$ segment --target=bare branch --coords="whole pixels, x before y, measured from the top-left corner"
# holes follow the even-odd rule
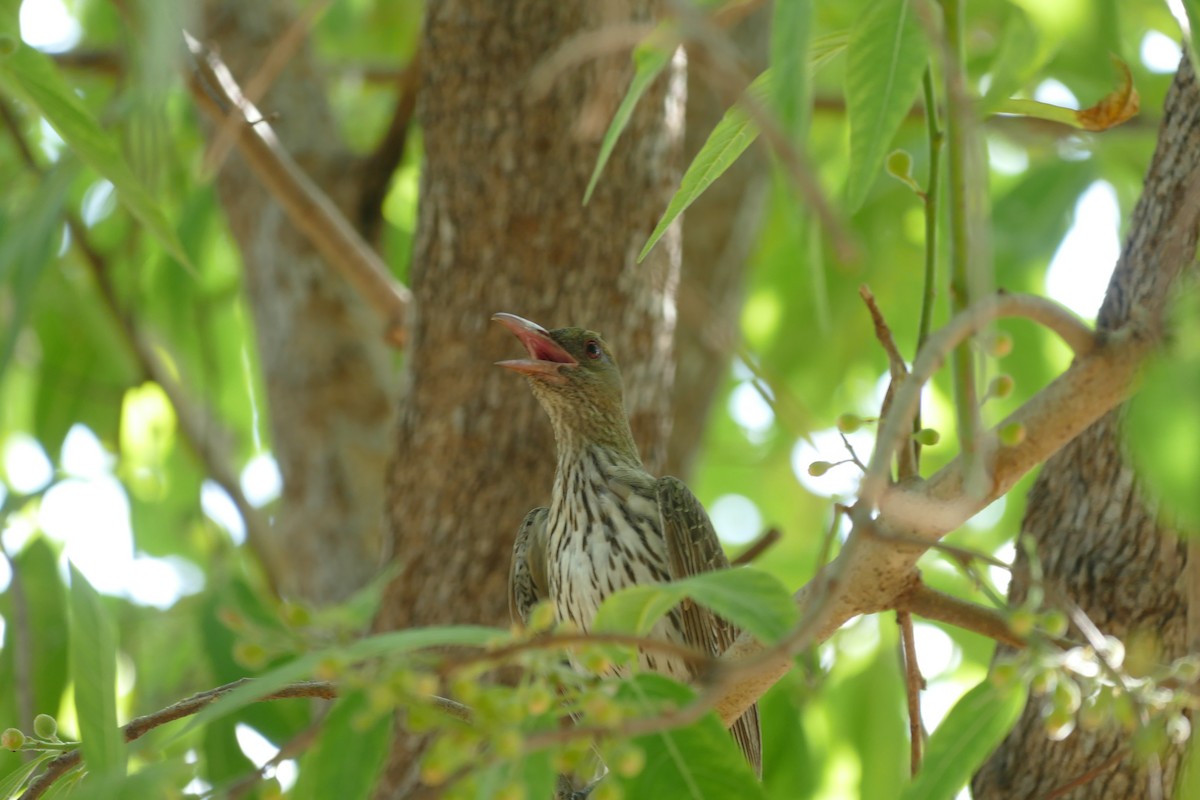
[[[910,773],[915,777],[921,765],[923,745],[923,730],[920,707],[920,692],[926,687],[917,661],[915,639],[911,615],[906,611],[897,611],[896,621],[901,631],[901,645],[900,650],[906,678],[905,682],[910,738]]]
[[[386,338],[393,346],[403,346],[405,338],[405,319],[411,296],[409,290],[394,279],[381,259],[353,228],[328,197],[316,186],[283,149],[273,132],[255,107],[246,100],[229,70],[217,56],[192,36],[184,34],[196,68],[189,83],[194,100],[218,123],[233,109],[238,114],[237,143],[246,162],[279,203],[299,230],[305,234],[330,265],[336,269],[384,320]]]

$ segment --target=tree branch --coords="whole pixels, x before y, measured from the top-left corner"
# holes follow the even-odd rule
[[[121,728],[125,743],[137,740],[149,732],[168,723],[197,713],[232,690],[253,680],[246,678],[192,696],[151,714],[135,718]],[[82,762],[82,750],[76,749],[65,753],[48,762],[45,769],[31,782],[22,796],[22,800],[38,800],[58,778]],[[262,697],[259,701],[305,698],[332,699],[338,697],[338,690],[332,682],[315,681],[292,684]]]
[[[227,67],[214,53],[189,34],[184,34],[195,68],[188,83],[194,100],[218,125],[230,113],[237,113],[237,142],[243,157],[254,173],[280,204],[297,228],[305,234],[330,265],[340,273],[384,320],[386,341],[400,348],[405,342],[405,320],[411,296],[409,291],[392,277],[386,265],[346,220],[333,203],[304,173],[286,152],[256,108],[246,100]]]

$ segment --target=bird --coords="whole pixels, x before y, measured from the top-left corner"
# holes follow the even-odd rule
[[[600,606],[609,595],[628,586],[668,582],[730,565],[704,507],[681,479],[651,476],[642,465],[624,406],[622,377],[612,352],[599,333],[574,326],[548,330],[515,314],[497,313],[492,317],[521,340],[529,358],[501,361],[496,364],[524,376],[550,420],[556,441],[557,463],[550,506],[530,510],[517,532],[510,572],[510,611],[515,623],[528,623],[530,612],[540,601],[551,601],[558,622],[568,621],[587,633]],[[685,601],[656,623],[649,635],[719,657],[740,633],[734,626],[693,601]],[[756,704],[735,721],[730,730],[756,774],[761,777],[761,731]],[[685,682],[694,678],[692,662],[680,656],[641,650],[639,666]]]

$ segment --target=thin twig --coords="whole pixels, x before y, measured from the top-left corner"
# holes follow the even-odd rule
[[[985,636],[1015,649],[1025,649],[1027,642],[1012,631],[1004,615],[997,611],[933,589],[920,581],[896,599],[896,608],[922,617],[929,620],[950,625]]]
[[[1093,351],[1097,336],[1076,317],[1060,305],[1044,298],[1031,295],[1001,293],[981,301],[958,315],[929,339],[914,363],[911,374],[898,391],[891,411],[881,422],[875,450],[860,490],[859,500],[866,508],[875,509],[886,486],[891,457],[908,433],[918,406],[921,390],[955,347],[997,319],[1008,317],[1025,317],[1044,325],[1060,335],[1080,357]]]
[[[242,679],[192,696],[154,713],[133,719],[120,729],[126,743],[137,740],[149,732],[168,723],[197,713],[237,687],[253,681],[250,679]],[[48,762],[44,770],[30,783],[22,796],[22,800],[38,800],[60,776],[82,762],[82,750],[76,749],[59,756]],[[334,699],[339,693],[333,682],[313,681],[292,684],[259,698],[260,702],[286,699],[305,698]]]
[[[766,530],[756,539],[747,546],[737,557],[732,560],[731,565],[735,567],[750,564],[778,542],[781,538],[781,532],[778,528],[772,527]]]
[[[288,215],[299,231],[305,234],[329,264],[335,268],[384,321],[386,340],[395,347],[403,346],[406,334],[405,321],[411,298],[409,290],[394,279],[384,262],[353,228],[333,203],[299,167],[283,148],[271,128],[253,105],[247,102],[229,70],[215,54],[193,37],[185,33],[186,44],[193,56],[194,71],[189,82],[193,98],[205,112],[219,122],[234,109],[239,115],[237,143],[247,164]]]
[[[246,81],[242,91],[245,102],[256,107],[277,79],[284,68],[295,55],[316,20],[328,7],[332,0],[316,0],[301,11],[271,46],[257,72]],[[238,129],[246,122],[238,105],[230,105],[224,119],[218,125],[202,162],[203,173],[207,176],[215,174],[224,163],[238,136]]]
[[[905,682],[910,739],[910,773],[915,777],[921,765],[923,745],[923,729],[920,706],[920,692],[926,687],[916,656],[915,637],[911,615],[906,611],[897,610],[896,620],[901,632],[900,651],[906,678]]]
[[[908,368],[896,344],[890,328],[877,304],[874,295],[865,283],[859,286],[859,295],[867,307],[873,322],[875,335],[888,358],[890,383],[879,418],[885,418],[895,389],[903,383],[908,374]],[[918,476],[915,450],[915,441],[910,437],[900,443],[897,458],[897,476],[900,481],[905,481]]]

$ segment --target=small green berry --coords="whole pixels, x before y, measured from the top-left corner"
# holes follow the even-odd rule
[[[26,741],[26,737],[20,729],[10,728],[4,731],[0,736],[0,746],[11,751],[16,751],[21,749]]]
[[[57,739],[57,723],[55,718],[47,714],[39,714],[34,718],[33,727],[35,735],[43,739],[52,740]]]
[[[811,463],[808,468],[808,474],[813,477],[820,477],[827,473],[833,466],[830,462],[824,461],[817,461]]]
[[[940,434],[936,429],[930,428],[923,428],[914,435],[914,439],[923,446],[934,446],[940,442]]]
[[[1008,397],[1012,392],[1015,386],[1015,381],[1010,375],[1002,374],[992,380],[988,392],[989,396],[1001,399]]]
[[[1005,332],[998,332],[991,339],[989,350],[992,357],[999,359],[1004,357],[1011,353],[1013,348],[1013,341],[1011,335]]]
[[[847,413],[839,416],[837,420],[836,425],[839,431],[846,434],[852,433],[860,429],[864,423],[864,419],[855,414]]]
[[[999,439],[1004,446],[1012,447],[1020,444],[1024,441],[1026,434],[1025,426],[1020,423],[1013,423],[1006,424],[999,432]]]
[[[1067,633],[1069,622],[1067,615],[1062,611],[1058,609],[1051,609],[1041,614],[1040,621],[1040,627],[1049,636],[1053,638],[1061,638]]]

